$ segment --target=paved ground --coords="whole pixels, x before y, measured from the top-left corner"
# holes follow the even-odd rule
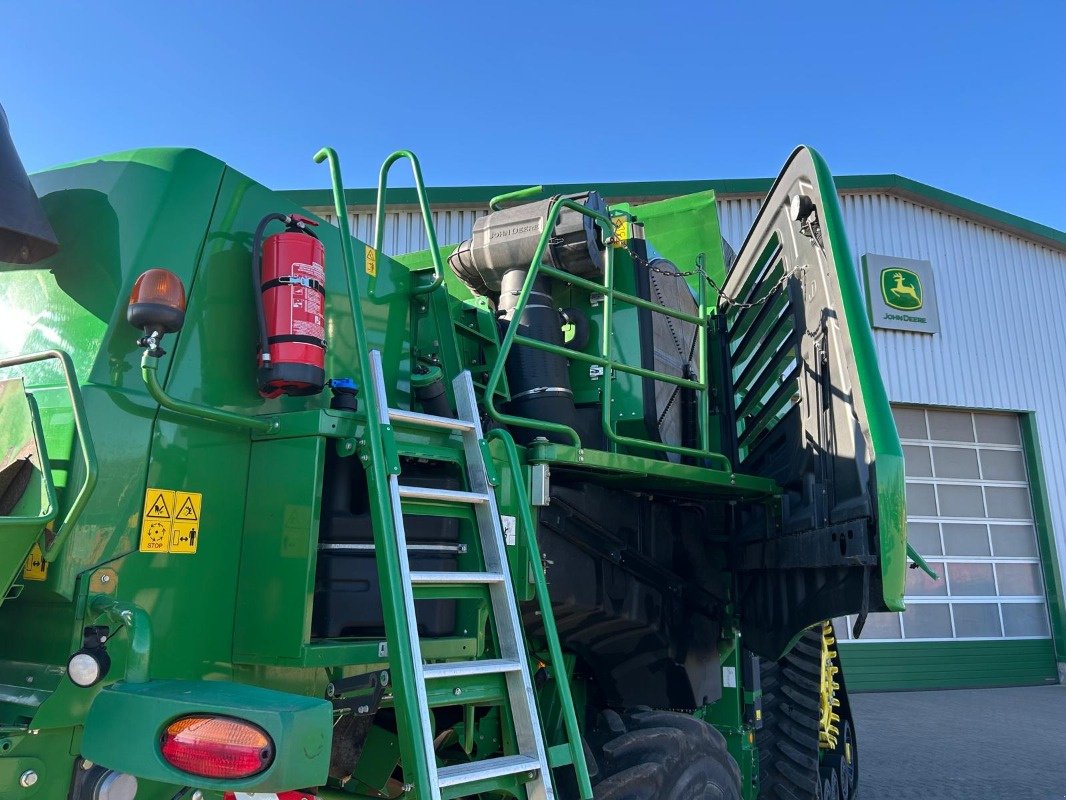
[[[852,695],[861,759],[859,800],[1063,800],[1066,796],[1066,686],[1024,688],[864,694]]]

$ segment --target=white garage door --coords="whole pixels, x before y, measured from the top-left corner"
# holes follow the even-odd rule
[[[920,570],[907,570],[906,613],[870,615],[862,634],[862,641],[1032,639],[1051,637],[1019,421],[1017,415],[900,407],[893,412],[905,454],[909,541],[940,575],[940,581],[933,581]]]

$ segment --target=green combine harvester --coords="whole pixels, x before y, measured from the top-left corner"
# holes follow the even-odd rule
[[[831,174],[814,150],[794,151],[736,256],[722,240],[712,191],[638,205],[608,204],[595,192],[544,198],[532,190],[497,198],[465,243],[438,248],[417,159],[395,152],[381,170],[375,243],[350,238],[339,161],[329,148],[314,157],[330,167],[339,229],[198,150],[144,148],[25,176],[0,115],[0,798],[7,800],[285,800],[505,798],[574,800],[855,798],[860,755],[830,620],[901,608],[907,555],[902,454],[879,373]],[[382,252],[387,172],[403,157],[412,165],[430,250],[394,259]]]

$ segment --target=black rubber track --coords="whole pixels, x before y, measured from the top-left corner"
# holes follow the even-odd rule
[[[687,714],[636,707],[622,715],[610,710],[601,713],[596,728],[589,734],[586,752],[596,800],[741,800],[741,780],[738,766],[727,751],[725,739],[714,727]]]
[[[819,770],[819,724],[821,656],[821,626],[806,631],[791,651],[778,661],[761,660],[762,715],[763,725],[756,733],[756,742],[759,750],[760,796],[761,800],[817,800],[822,794]]]

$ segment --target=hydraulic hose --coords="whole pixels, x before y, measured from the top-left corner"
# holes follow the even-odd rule
[[[261,295],[262,289],[262,242],[266,227],[273,221],[280,221],[288,225],[290,219],[288,215],[275,212],[265,216],[259,223],[255,231],[252,244],[252,270],[253,294],[257,315],[262,366],[268,369],[272,366],[269,347],[269,340]]]

